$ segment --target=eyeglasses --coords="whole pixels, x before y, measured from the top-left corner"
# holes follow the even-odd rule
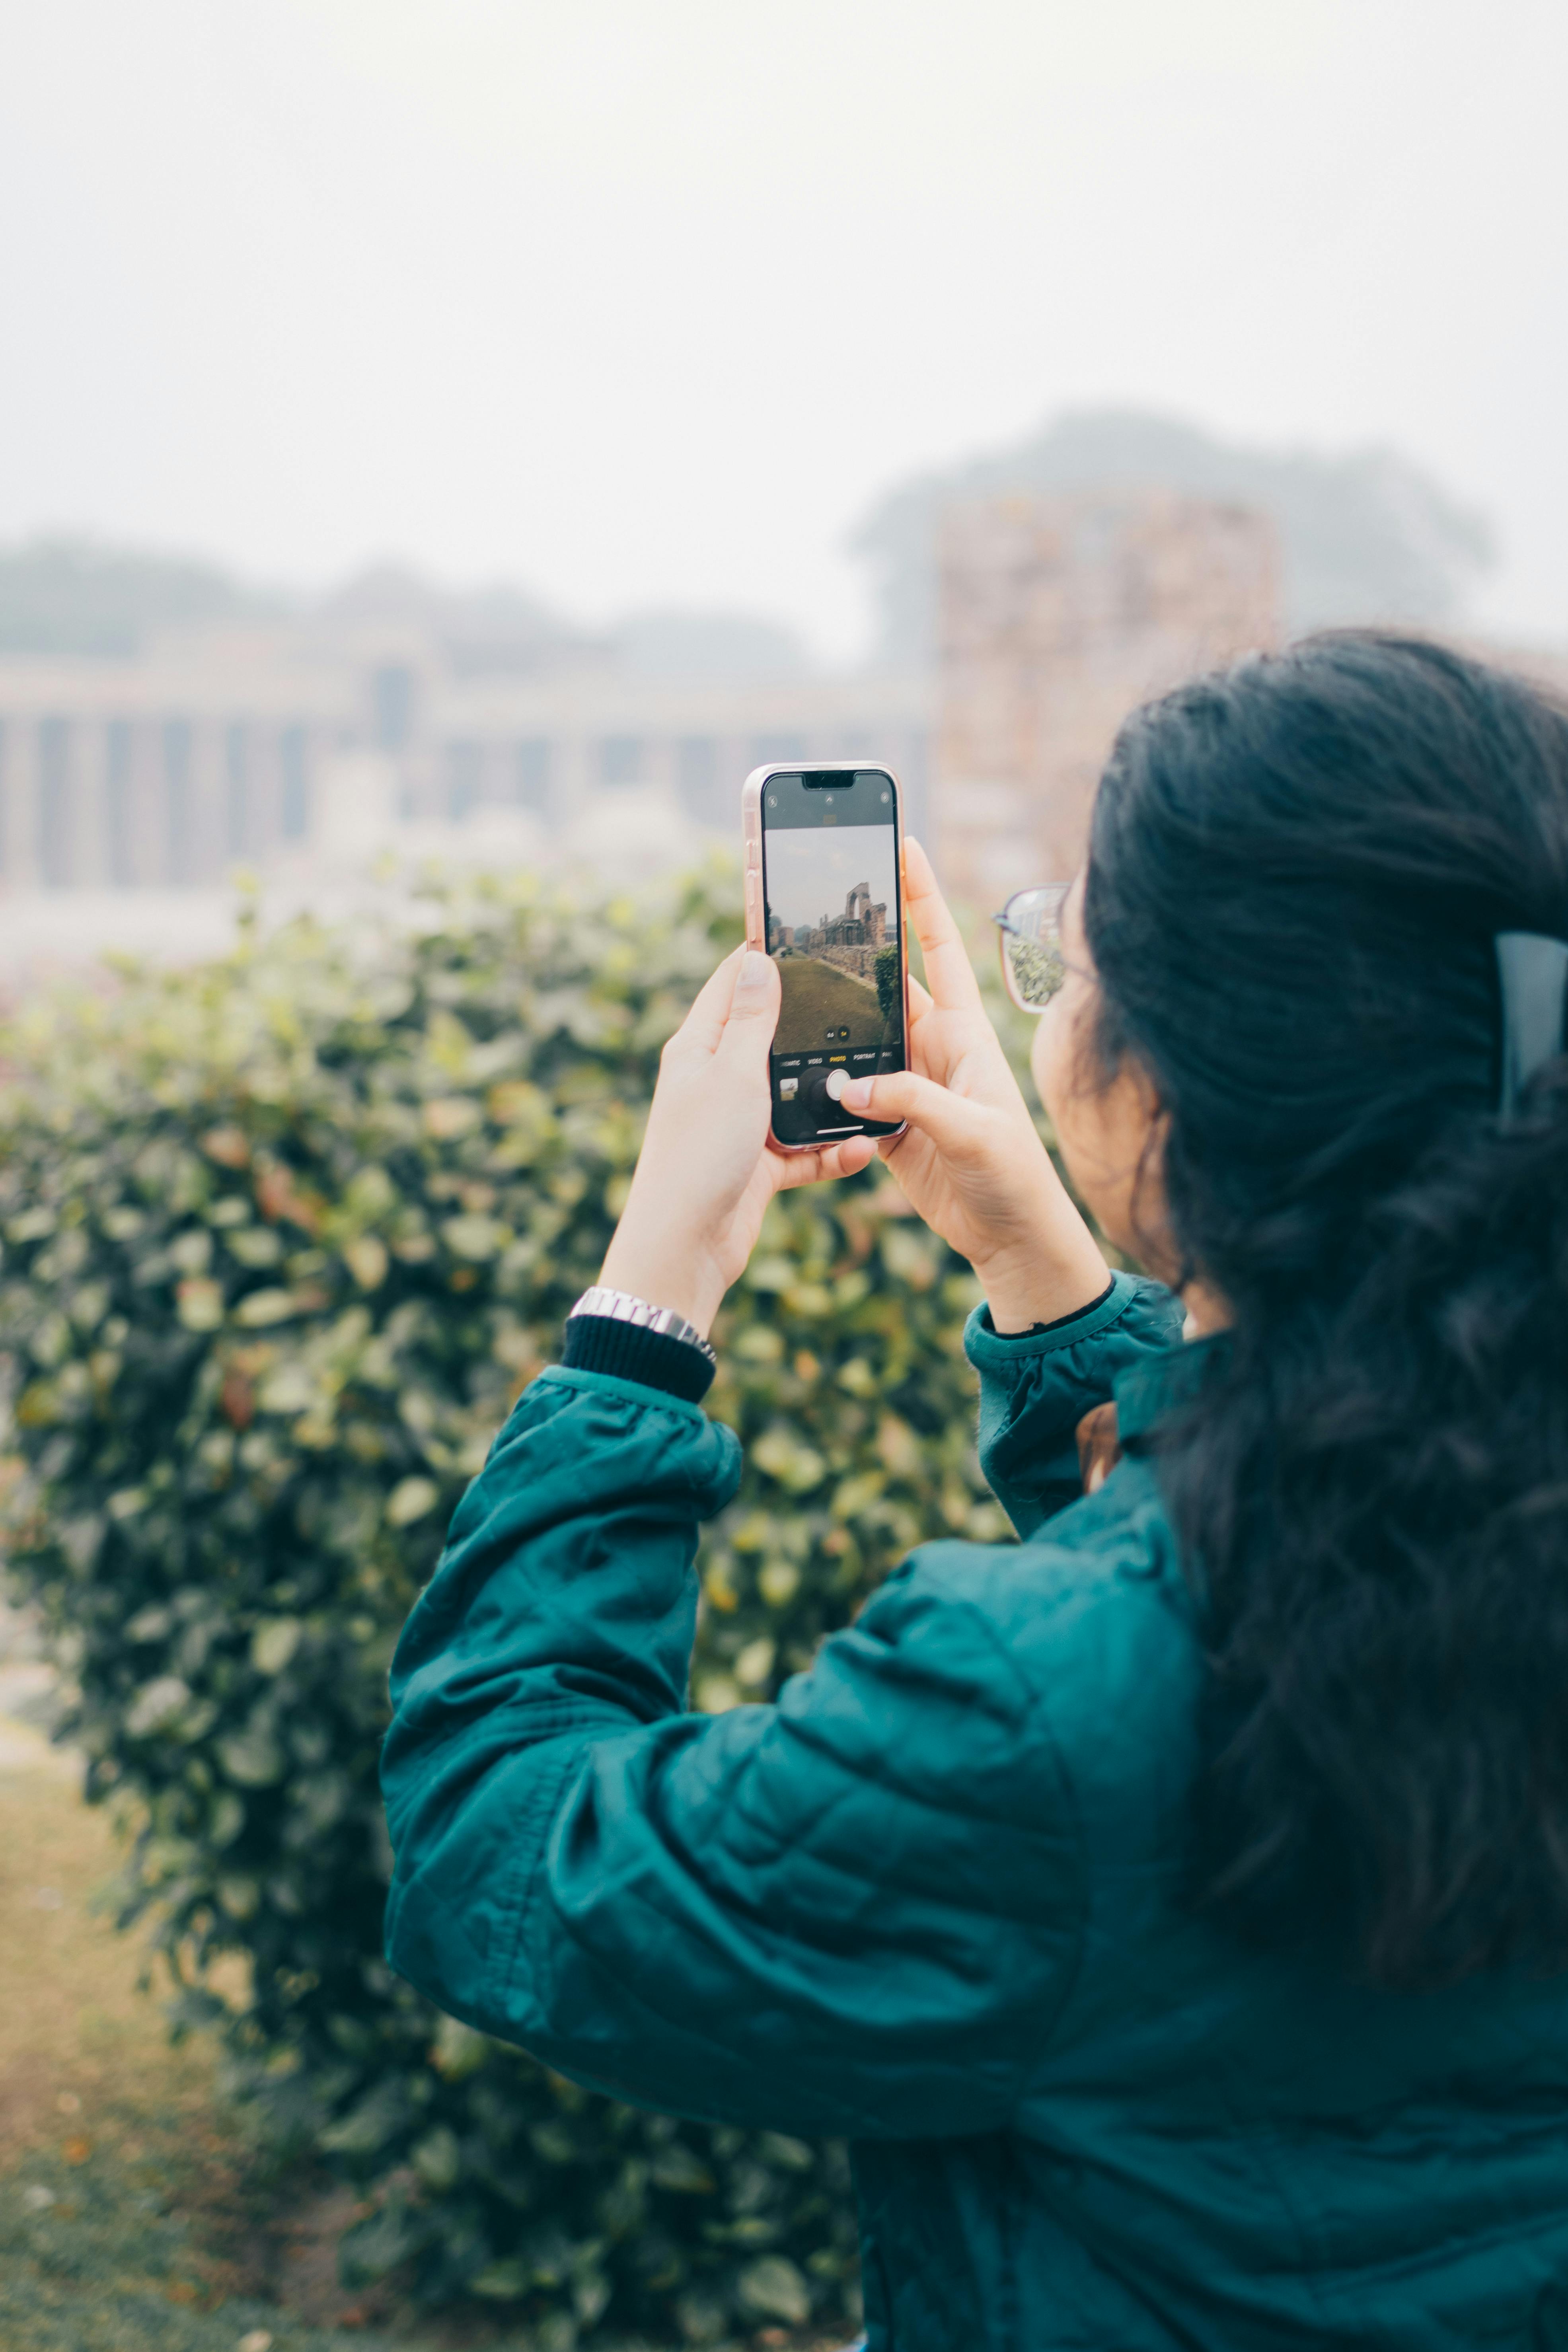
[[[1026,1014],[1041,1015],[1064,984],[1069,967],[1061,949],[1061,910],[1072,886],[1061,884],[1029,888],[1013,894],[993,919],[998,927],[1002,973],[1012,1003]]]

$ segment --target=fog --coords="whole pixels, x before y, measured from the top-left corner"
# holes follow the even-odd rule
[[[795,0],[786,11],[700,0],[266,0],[216,9],[202,0],[12,0],[0,96],[0,541],[58,528],[211,558],[259,582],[314,590],[391,555],[455,587],[511,580],[589,629],[673,606],[769,618],[830,660],[854,661],[872,641],[871,583],[846,544],[862,518],[905,478],[1026,438],[1065,407],[1131,405],[1275,452],[1394,449],[1491,524],[1499,559],[1475,583],[1469,612],[1489,629],[1550,639],[1567,634],[1568,356],[1564,278],[1568,15],[1554,0],[1310,0],[1107,1]]]

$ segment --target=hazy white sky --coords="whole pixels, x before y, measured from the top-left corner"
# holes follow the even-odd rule
[[[890,921],[895,915],[894,832],[890,825],[855,825],[836,831],[804,827],[775,829],[766,838],[768,912],[791,928],[817,925],[825,914],[842,913],[848,892],[860,881],[868,884],[873,902],[886,906]]]
[[[1016,436],[1065,403],[1134,402],[1272,444],[1396,443],[1495,519],[1505,550],[1487,617],[1536,634],[1568,635],[1568,10],[1562,0],[0,0],[0,537],[59,525],[206,552],[276,578],[318,583],[383,553],[416,561],[453,582],[506,574],[592,621],[637,603],[737,604],[789,616],[825,649],[852,651],[864,616],[844,534],[874,494],[909,471]]]

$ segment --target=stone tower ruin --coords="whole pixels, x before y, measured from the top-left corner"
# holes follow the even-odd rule
[[[944,887],[979,919],[1019,887],[1068,878],[1081,860],[1091,794],[1121,721],[1135,704],[1187,676],[1279,639],[1279,568],[1273,526],[1260,513],[1154,489],[1110,489],[1058,497],[1022,494],[953,503],[943,515],[939,540],[939,684],[931,824]]]

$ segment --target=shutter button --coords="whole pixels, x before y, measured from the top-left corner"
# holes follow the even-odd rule
[[[847,1118],[854,1115],[838,1113],[843,1092],[850,1081],[850,1074],[844,1067],[837,1066],[825,1071],[820,1068],[808,1073],[802,1089],[805,1107],[810,1118],[819,1126],[833,1124],[836,1113]]]

